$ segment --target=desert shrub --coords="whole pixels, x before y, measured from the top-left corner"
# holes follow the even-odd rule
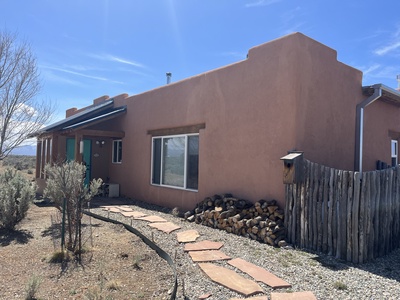
[[[111,280],[107,282],[106,288],[111,291],[116,291],[120,289],[121,287],[121,283],[119,281],[113,280]]]
[[[40,286],[41,282],[41,278],[35,275],[33,275],[29,280],[26,287],[26,295],[25,299],[27,300],[31,300],[36,299],[35,296]]]
[[[62,263],[64,261],[68,261],[70,258],[68,252],[62,251],[57,251],[53,252],[49,260],[50,263]]]
[[[23,177],[13,169],[6,169],[4,173],[0,174],[0,227],[8,229],[12,229],[20,221],[25,217],[29,208],[29,204],[34,200],[35,194],[36,186]]]
[[[44,196],[49,198],[60,211],[63,212],[63,205],[65,200],[65,210],[67,230],[67,239],[66,243],[67,249],[75,253],[81,253],[81,247],[79,241],[81,234],[81,225],[82,211],[85,205],[97,194],[102,183],[102,179],[93,179],[88,187],[84,183],[84,175],[87,167],[82,164],[74,161],[61,164],[47,165],[45,168],[46,175],[48,176],[46,187],[44,191]]]
[[[34,156],[20,155],[10,155],[3,159],[3,162],[2,160],[3,166],[12,167],[18,170],[34,169],[36,166],[36,157]]]

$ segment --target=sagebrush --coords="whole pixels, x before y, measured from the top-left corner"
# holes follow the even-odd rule
[[[13,229],[17,223],[25,217],[31,203],[35,198],[36,186],[14,170],[10,169],[6,169],[3,173],[0,174],[0,228]]]
[[[82,211],[84,207],[98,192],[102,184],[102,179],[93,179],[88,187],[85,184],[85,178],[86,166],[75,161],[74,161],[53,165],[48,165],[44,168],[47,176],[46,187],[44,191],[44,196],[49,198],[62,213],[64,205],[65,206],[66,226],[67,237],[66,242],[66,248],[74,253],[81,253],[82,248],[80,243],[81,239],[81,225]],[[62,242],[62,248],[64,246]]]

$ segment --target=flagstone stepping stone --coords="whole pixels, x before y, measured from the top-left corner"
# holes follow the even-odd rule
[[[266,284],[274,289],[279,288],[287,288],[291,287],[291,285],[268,271],[258,266],[248,262],[240,258],[236,258],[229,261],[228,263],[246,273],[252,277],[257,281],[262,282]]]
[[[115,207],[112,207],[108,208],[108,211],[116,213],[120,213],[121,211],[119,208]]]
[[[104,205],[99,207],[102,208],[104,210],[109,210],[110,208],[114,208],[117,206],[109,205]]]
[[[129,207],[125,206],[117,206],[117,209],[118,207],[121,211],[130,212],[128,211],[133,211],[133,209]]]
[[[197,230],[186,230],[188,231],[179,232],[175,233],[177,234],[177,238],[178,242],[182,243],[193,242],[197,239],[200,235]]]
[[[240,275],[234,271],[216,265],[211,263],[199,263],[199,266],[208,277],[213,281],[227,288],[237,292],[245,296],[250,296],[259,293],[263,293],[262,288],[258,284],[251,280],[245,278]]]
[[[168,221],[163,218],[158,216],[146,216],[142,217],[138,217],[134,219],[141,220],[142,220],[153,223],[158,222],[166,222]]]
[[[247,300],[269,300],[268,296],[254,296],[256,297],[247,298]],[[229,300],[242,300],[244,299],[238,298],[232,298]]]
[[[122,211],[124,212],[119,212],[126,217],[140,218],[141,217],[147,216],[147,215],[141,212],[133,211]]]
[[[211,293],[208,293],[204,294],[198,297],[200,298],[197,299],[201,300],[204,300],[212,296],[212,294]]]
[[[219,242],[214,242],[207,240],[206,240],[199,242],[195,243],[185,244],[184,251],[192,251],[211,250],[219,250],[223,245],[223,243]]]
[[[218,250],[207,250],[203,251],[190,251],[189,254],[194,262],[206,262],[210,261],[227,260],[231,259],[232,258],[228,256],[222,252]]]
[[[275,292],[271,293],[270,298],[271,296],[271,300],[317,300],[316,296],[311,292],[309,291],[304,291],[306,292],[301,292],[283,293],[279,293]]]
[[[151,227],[152,227],[169,234],[170,233],[173,231],[181,228],[180,226],[176,225],[171,222],[163,222],[159,223],[151,223],[147,225]]]

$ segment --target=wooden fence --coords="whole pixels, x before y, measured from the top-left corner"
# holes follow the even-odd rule
[[[400,243],[400,171],[399,167],[376,171],[360,173],[333,169],[304,160],[304,175],[302,183],[286,184],[286,193],[285,224],[288,231],[288,241],[298,247],[332,255],[338,258],[357,263],[361,263],[386,254],[399,247]]]

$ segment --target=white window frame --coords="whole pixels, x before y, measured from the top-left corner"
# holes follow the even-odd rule
[[[154,186],[159,186],[189,191],[197,192],[198,189],[187,188],[187,175],[188,169],[187,171],[188,159],[188,137],[193,136],[199,136],[198,132],[193,134],[184,134],[174,135],[156,136],[152,137],[151,144],[152,142],[151,151],[151,169],[150,184]],[[164,157],[163,153],[164,149],[163,144],[163,140],[169,138],[176,138],[178,137],[185,137],[184,162],[184,186],[182,187],[163,184],[162,180],[163,170],[163,161]],[[154,152],[154,139],[161,139],[161,148],[160,171],[160,184],[153,183],[153,175],[154,167],[153,169],[154,163],[153,165],[154,156],[153,158]]]
[[[391,140],[391,153],[392,163],[393,165],[393,161],[394,159],[395,165],[398,165],[398,141],[396,140]]]
[[[122,145],[122,139],[115,139],[117,140],[113,140],[112,147],[112,163],[115,164],[121,164],[122,162],[122,150],[123,152]],[[121,157],[119,157],[119,153],[117,151],[117,157],[116,161],[114,160],[115,154],[114,156],[115,148],[115,143],[121,144]],[[119,145],[117,145],[117,149],[119,149]]]

